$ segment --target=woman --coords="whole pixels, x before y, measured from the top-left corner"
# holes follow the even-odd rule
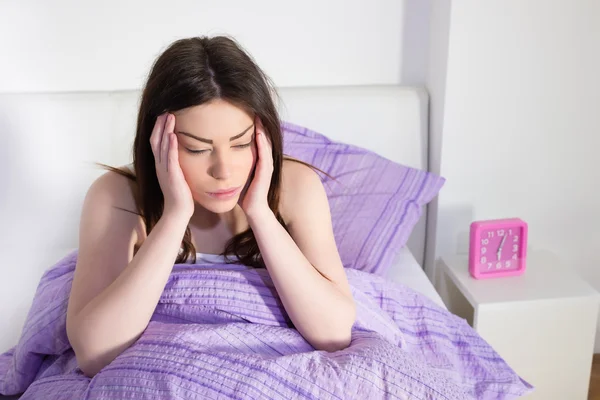
[[[284,306],[296,329],[315,349],[333,351],[348,347],[355,318],[355,306],[334,238],[327,198],[319,176],[308,164],[283,156],[282,133],[268,78],[233,39],[222,37],[197,37],[175,41],[155,61],[142,95],[134,144],[132,170],[112,168],[93,183],[87,192],[81,216],[78,258],[67,311],[67,333],[81,370],[90,378],[137,340],[148,324],[163,291],[174,263],[196,261],[196,254],[219,254],[251,267],[267,269]]]

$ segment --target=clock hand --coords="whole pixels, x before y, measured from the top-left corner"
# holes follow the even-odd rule
[[[497,259],[500,260],[500,257],[503,246],[507,236],[506,234],[504,235],[497,252]]]

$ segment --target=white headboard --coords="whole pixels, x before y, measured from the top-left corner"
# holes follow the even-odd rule
[[[0,287],[0,353],[16,343],[40,277],[45,269],[72,249],[78,247],[78,229],[81,207],[87,189],[94,179],[105,172],[92,164],[97,161],[118,167],[131,162],[131,149],[134,137],[139,91],[18,94],[0,94]],[[427,95],[424,89],[398,86],[358,86],[354,87],[323,87],[279,88],[281,119],[307,127],[334,139],[368,148],[394,161],[422,169],[427,169]],[[424,215],[410,239],[409,247],[417,260],[422,264],[425,238],[425,219]]]

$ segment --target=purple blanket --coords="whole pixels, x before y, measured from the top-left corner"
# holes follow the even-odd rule
[[[176,264],[148,327],[137,341],[91,379],[83,376],[67,339],[65,324],[67,303],[78,252],[73,252],[46,271],[40,282],[17,345],[0,356],[0,395],[24,394],[20,399],[225,399],[514,399],[532,390],[464,320],[448,312],[417,292],[379,276],[352,269],[346,271],[357,306],[357,317],[349,348],[336,352],[316,351],[292,326],[266,270],[257,270],[238,265],[198,264]]]

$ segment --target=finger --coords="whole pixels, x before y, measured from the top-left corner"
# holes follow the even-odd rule
[[[262,152],[263,152],[262,147],[263,147],[261,137],[262,135],[260,131],[257,131],[255,136],[255,140],[257,149],[257,157],[256,164],[258,165],[263,157]]]
[[[162,136],[161,151],[161,155],[160,160],[166,162],[168,157],[169,143],[170,143],[169,136],[173,131],[174,127],[174,116],[171,114],[167,114],[167,118],[165,124],[164,130]]]
[[[172,134],[169,134],[169,140],[170,144],[167,162],[167,171],[178,165],[179,161],[178,160],[178,142],[177,137],[174,133],[170,133]]]
[[[256,167],[257,171],[256,173],[262,176],[269,172],[269,167],[273,165],[272,159],[272,155],[270,154],[270,150],[267,141],[266,141],[264,132],[262,132],[258,135],[259,137],[258,142],[258,151],[259,155],[258,160]]]
[[[164,132],[167,119],[169,113],[165,113],[159,125],[159,128],[157,132],[156,139],[157,144],[156,149],[156,153],[158,157],[158,162],[159,164],[163,162],[164,158],[162,156],[162,152],[161,152],[164,136]]]
[[[269,141],[268,136],[266,133],[264,126],[260,117],[256,116],[255,120],[256,128],[257,133],[260,133],[260,136],[263,136],[264,139],[266,139],[267,144],[271,145],[270,144],[270,139]]]
[[[272,158],[273,160],[272,153],[272,147],[270,142],[267,136],[263,131],[260,135],[262,144],[263,152],[263,159],[268,160],[272,165]]]
[[[257,116],[255,119],[255,123],[257,132],[263,132],[264,134],[264,125],[263,125],[261,120],[260,117]]]
[[[172,165],[172,155],[173,139],[171,134],[167,134],[167,135],[164,140],[168,140],[168,145],[166,161],[166,165],[165,165],[167,173],[169,172]]]
[[[150,141],[155,160],[158,164],[160,161],[160,147],[162,135],[163,130],[165,121],[166,114],[161,114],[156,120],[150,139]]]

